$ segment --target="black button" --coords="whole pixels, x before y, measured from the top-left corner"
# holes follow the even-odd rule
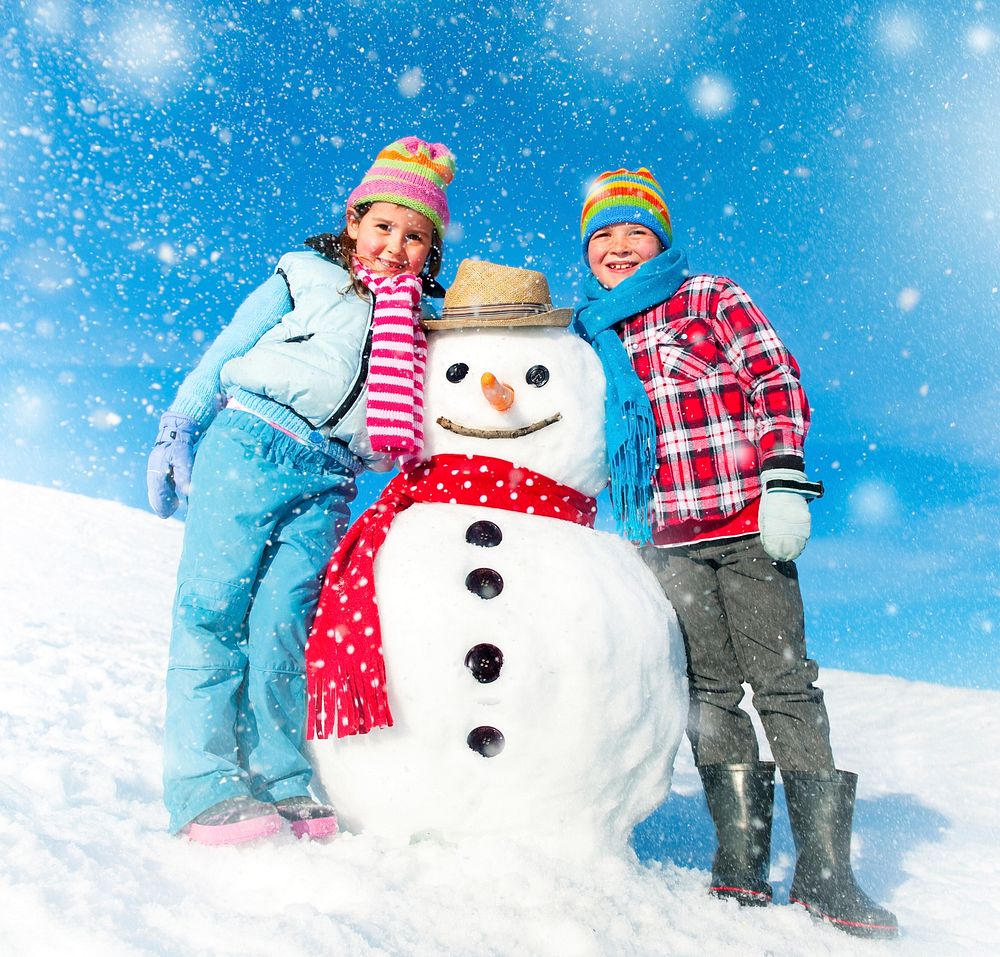
[[[446,372],[446,377],[449,382],[454,383],[461,382],[467,375],[469,371],[469,367],[466,363],[459,362],[450,366]]]
[[[468,590],[484,599],[492,599],[500,594],[504,586],[503,580],[498,572],[490,568],[477,568],[468,574],[465,583]]]
[[[549,380],[549,370],[543,365],[534,365],[527,372],[525,378],[528,384],[539,388],[545,385]]]
[[[468,527],[466,534],[466,542],[475,545],[485,547],[493,547],[499,545],[502,540],[502,533],[498,525],[490,521],[482,520],[474,523]]]
[[[474,646],[466,655],[465,664],[479,683],[489,683],[495,681],[499,676],[503,661],[503,655],[499,648],[491,644],[483,643]]]
[[[488,758],[498,755],[503,749],[505,745],[504,735],[498,729],[488,726],[481,726],[472,730],[467,737],[467,742],[469,747],[483,756]]]

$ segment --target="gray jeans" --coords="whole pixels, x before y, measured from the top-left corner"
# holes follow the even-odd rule
[[[813,685],[819,669],[806,655],[803,608],[795,563],[776,562],[765,553],[757,536],[667,548],[645,547],[640,551],[678,613],[687,652],[690,696],[689,736],[697,765],[748,763],[760,760],[756,735],[748,715],[739,706],[745,681],[753,690],[752,704],[759,715],[779,769],[811,771],[834,770],[828,719],[822,691]]]

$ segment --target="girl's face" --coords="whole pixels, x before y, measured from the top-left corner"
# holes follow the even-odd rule
[[[647,227],[634,223],[622,223],[600,229],[590,239],[587,250],[589,267],[597,279],[604,287],[611,289],[633,274],[643,262],[653,258],[664,250],[660,239]]]
[[[357,257],[378,276],[390,276],[406,273],[419,275],[426,262],[432,246],[433,224],[425,215],[390,202],[375,202],[360,220],[353,209],[348,211],[347,222],[348,235],[355,241]]]

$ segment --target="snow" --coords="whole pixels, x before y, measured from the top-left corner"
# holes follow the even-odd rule
[[[686,743],[680,749],[670,798],[634,837],[643,864],[610,856],[578,866],[535,845],[489,841],[448,845],[430,840],[403,846],[368,836],[343,835],[327,843],[299,843],[288,833],[265,845],[207,849],[167,835],[159,782],[163,691],[170,603],[183,526],[122,505],[1,480],[6,543],[0,563],[0,602],[4,623],[0,680],[0,931],[8,953],[134,955],[228,954],[473,955],[875,955],[985,955],[994,953],[1000,920],[995,894],[1000,813],[994,794],[1000,777],[1000,694],[823,669],[838,764],[860,773],[854,868],[869,891],[897,912],[905,935],[896,943],[876,944],[852,940],[785,905],[752,912],[714,902],[704,894],[711,851],[710,826]],[[779,796],[772,877],[780,900],[791,879],[791,843]]]

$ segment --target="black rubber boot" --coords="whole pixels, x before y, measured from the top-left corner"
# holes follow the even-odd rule
[[[801,904],[813,915],[854,936],[882,939],[898,936],[898,925],[894,914],[873,902],[857,884],[850,863],[850,845],[857,776],[850,772],[807,772],[782,770],[782,774],[797,857],[795,872],[789,897],[791,903]]]
[[[772,890],[768,880],[770,861],[772,815],[774,791],[774,763],[761,762],[754,764],[717,764],[698,767],[719,843],[713,863],[710,893],[719,898],[734,899],[742,906],[765,906],[771,902]]]

